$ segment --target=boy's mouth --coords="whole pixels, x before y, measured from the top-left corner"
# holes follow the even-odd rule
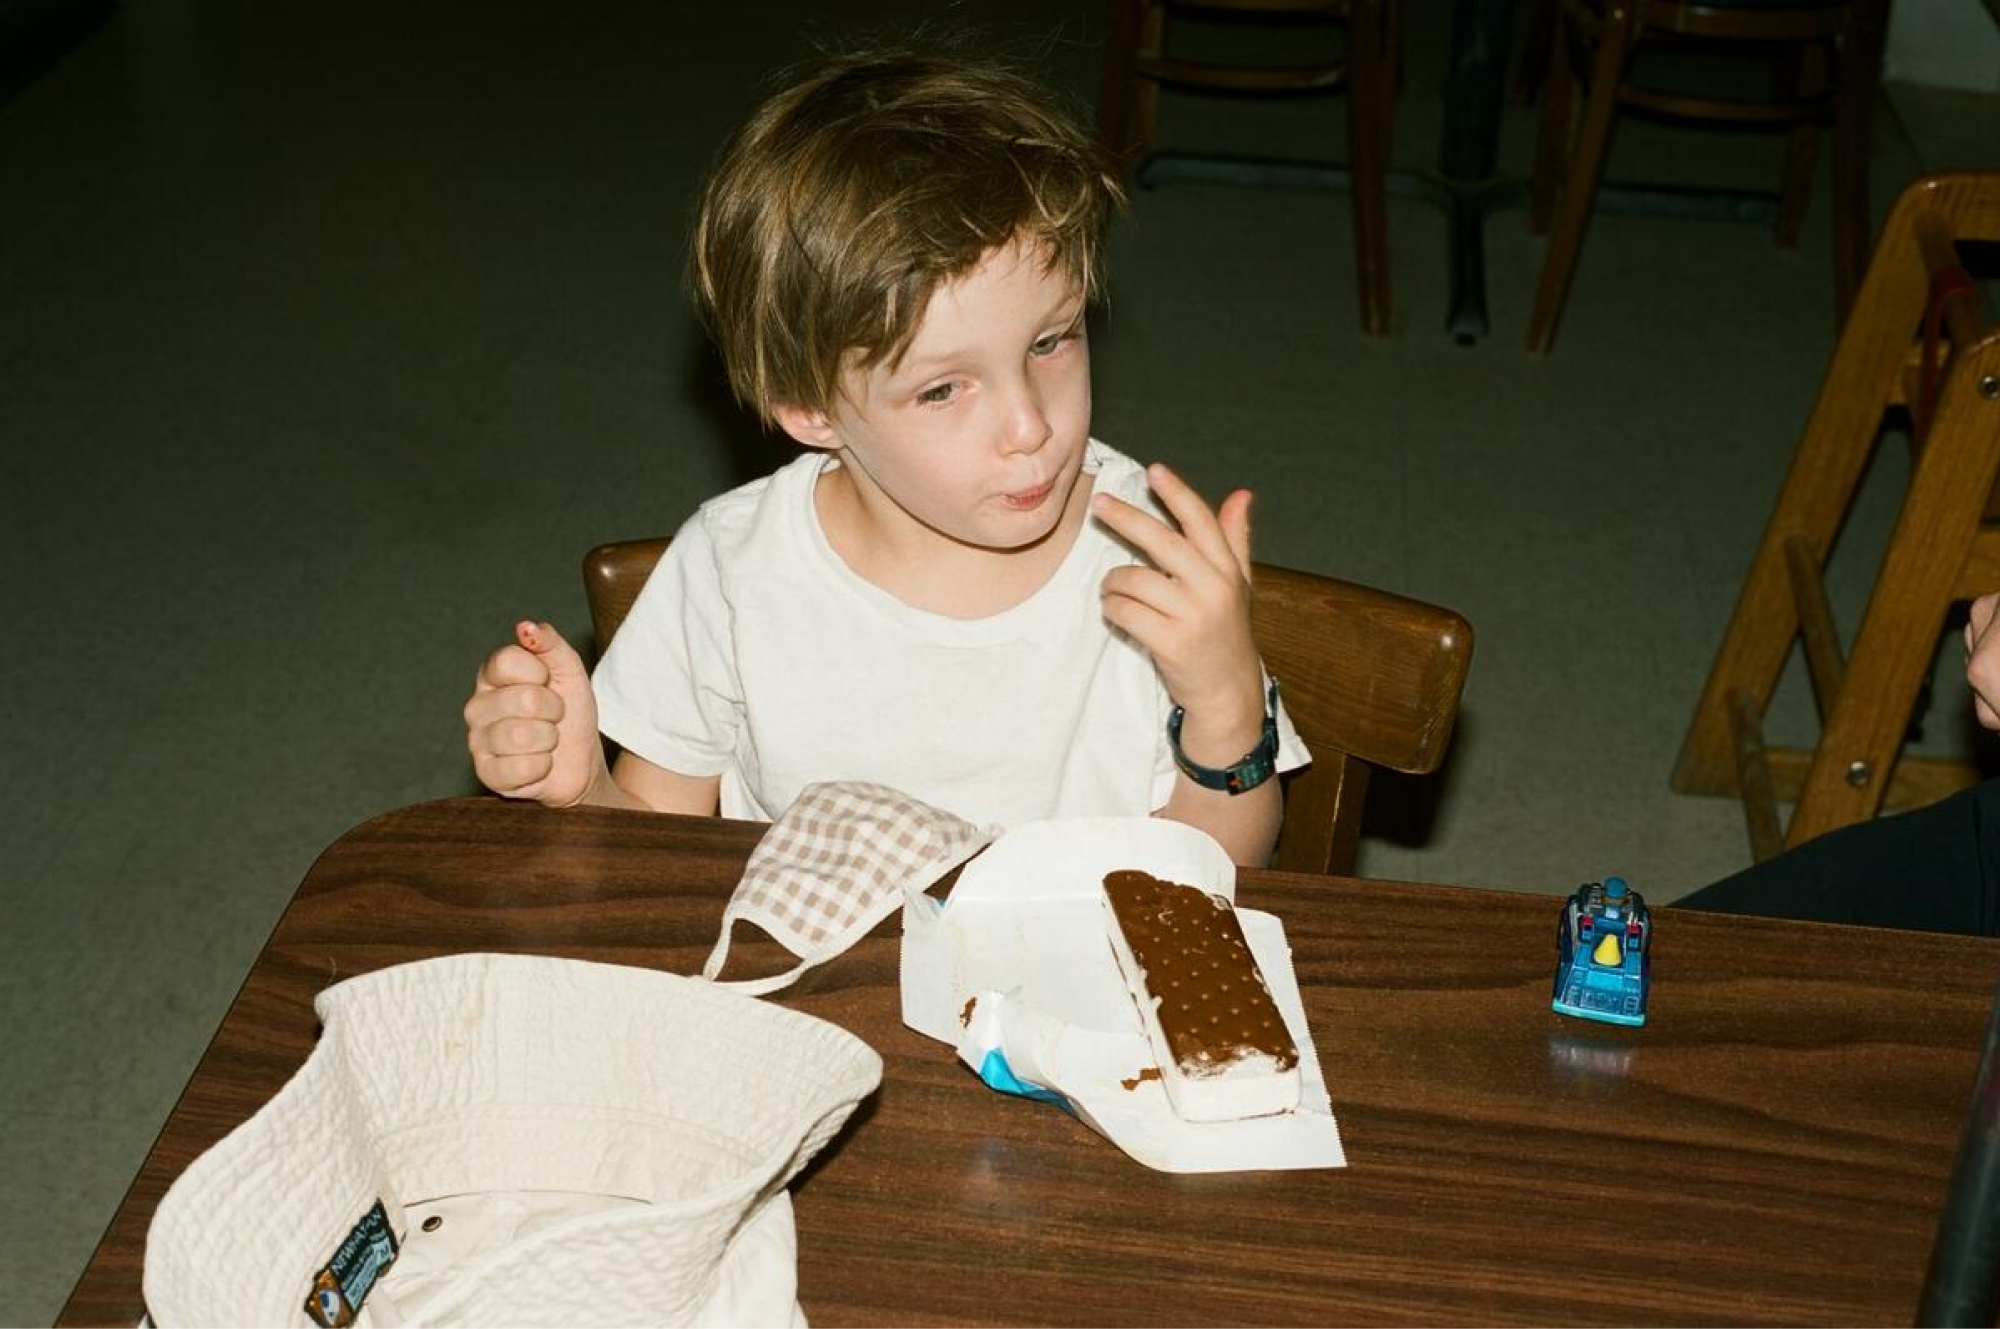
[[[1055,481],[1051,480],[1033,489],[1001,496],[1001,501],[1008,506],[1017,510],[1028,511],[1037,508],[1049,498],[1055,487]]]

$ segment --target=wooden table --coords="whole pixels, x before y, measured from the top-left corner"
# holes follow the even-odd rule
[[[1549,1012],[1557,901],[1551,897],[1245,872],[1239,898],[1282,917],[1351,1162],[1347,1170],[1182,1177],[1148,1172],[1060,1110],[988,1091],[945,1048],[900,1026],[895,922],[779,998],[859,1033],[885,1057],[884,1084],[796,1187],[802,1302],[813,1323],[1908,1323],[1913,1314],[2000,964],[2000,942],[1658,912],[1650,1025],[1636,1032],[1583,1024]],[[713,940],[724,901],[761,829],[757,825],[590,810],[559,814],[483,798],[408,807],[365,824],[326,850],[276,928],[68,1302],[59,1323],[135,1324],[145,1227],[171,1178],[274,1093],[307,1056],[316,1034],[311,997],[328,983],[386,965],[464,950],[539,952],[695,973]]]

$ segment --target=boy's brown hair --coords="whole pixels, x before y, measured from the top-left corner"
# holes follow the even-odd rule
[[[986,252],[1023,237],[1093,301],[1099,293],[1103,234],[1124,193],[1095,141],[1035,83],[996,64],[948,55],[887,51],[837,58],[763,103],[725,146],[700,199],[689,270],[694,296],[738,397],[769,422],[773,404],[825,411],[835,404],[842,369],[896,361],[907,347],[935,288],[972,271]]]

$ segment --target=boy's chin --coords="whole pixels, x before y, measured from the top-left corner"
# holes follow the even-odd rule
[[[1007,514],[1013,520],[994,523],[993,539],[988,547],[1005,552],[1025,552],[1038,547],[1056,535],[1063,525],[1064,504],[1053,501],[1032,512]]]
[[[1038,522],[984,523],[975,529],[944,533],[956,543],[967,548],[997,555],[1022,554],[1038,548],[1053,536],[1060,524],[1058,519]]]

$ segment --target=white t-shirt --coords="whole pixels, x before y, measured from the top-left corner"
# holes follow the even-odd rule
[[[833,549],[818,520],[813,489],[832,458],[816,451],[703,505],[678,532],[598,666],[593,681],[602,732],[630,752],[685,776],[720,776],[721,815],[771,821],[816,780],[880,782],[977,823],[1007,827],[1043,818],[1148,814],[1167,803],[1177,774],[1164,731],[1171,702],[1147,651],[1103,620],[1098,587],[1106,571],[1139,558],[1094,520],[1086,520],[1064,562],[1041,588],[1018,606],[981,620],[959,620],[915,609],[853,573]],[[1140,465],[1092,440],[1083,467],[1097,487],[1159,514]],[[1281,710],[1279,769],[1290,770],[1310,760],[1302,742]]]

